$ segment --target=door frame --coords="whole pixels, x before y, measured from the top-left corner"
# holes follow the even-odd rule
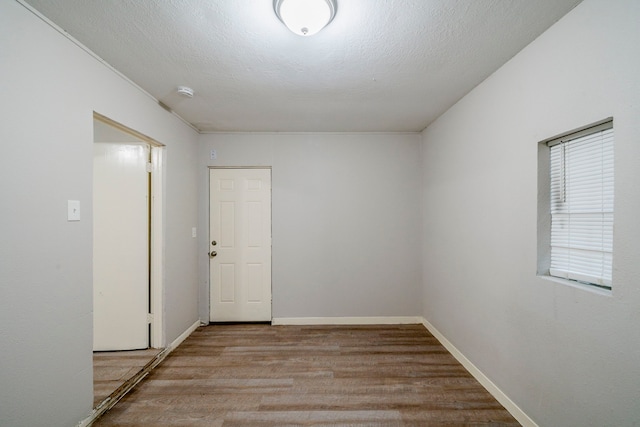
[[[164,145],[154,139],[94,111],[93,119],[101,122],[133,136],[149,144],[151,151],[151,159],[153,167],[151,172],[150,183],[151,188],[150,193],[151,204],[150,208],[149,247],[149,277],[150,283],[149,296],[150,300],[148,318],[150,328],[149,347],[154,348],[166,348],[166,338],[164,320],[164,231],[163,223],[164,203],[164,192],[165,160]]]
[[[163,279],[164,265],[164,245],[163,222],[164,201],[163,196],[164,170],[164,146],[151,145],[151,157],[154,170],[151,174],[151,196],[150,219],[150,311],[151,319],[150,348],[166,348],[166,338],[164,324],[164,283]]]
[[[271,316],[273,322],[273,167],[266,165],[255,165],[253,166],[207,166],[207,216],[206,220],[207,232],[206,238],[207,256],[207,281],[208,285],[207,294],[207,323],[211,323],[211,290],[212,286],[211,279],[211,265],[208,253],[210,249],[209,242],[209,237],[211,234],[211,174],[211,170],[240,169],[260,169],[269,170],[271,178],[270,182],[270,215],[271,219],[270,224],[271,248],[270,254],[271,288],[270,292]]]

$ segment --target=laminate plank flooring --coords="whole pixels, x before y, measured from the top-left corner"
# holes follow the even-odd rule
[[[422,325],[328,326],[276,326],[248,325],[214,325],[199,328],[172,353],[136,388],[93,425],[100,426],[203,426],[215,427],[354,426],[515,426],[520,425],[446,350]]]
[[[93,359],[94,393],[94,408],[98,405],[114,392],[120,388],[126,381],[142,370],[144,366],[160,353],[161,349],[149,349],[143,350],[104,352],[93,352]]]

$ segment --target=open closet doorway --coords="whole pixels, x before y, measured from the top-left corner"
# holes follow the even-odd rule
[[[94,112],[93,203],[93,308],[94,394],[98,404],[102,396],[109,396],[109,388],[116,389],[133,375],[155,356],[155,352],[147,349],[163,347],[162,256],[162,146],[154,140]]]

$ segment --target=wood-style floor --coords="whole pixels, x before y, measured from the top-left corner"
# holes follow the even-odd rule
[[[253,426],[259,427],[308,426],[516,426],[520,425],[439,343],[422,325],[366,326],[280,326],[258,325],[215,325],[199,328],[141,383],[128,395],[93,425],[100,426],[204,426],[212,427]]]
[[[145,350],[124,351],[106,352],[94,352],[93,357],[94,395],[94,407],[98,406],[103,401],[119,389],[131,378],[137,374],[160,353],[161,349],[149,349]]]

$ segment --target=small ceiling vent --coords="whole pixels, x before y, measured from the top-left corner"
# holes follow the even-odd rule
[[[177,93],[185,97],[189,98],[193,98],[194,94],[194,93],[193,89],[185,86],[179,86],[177,89]]]

